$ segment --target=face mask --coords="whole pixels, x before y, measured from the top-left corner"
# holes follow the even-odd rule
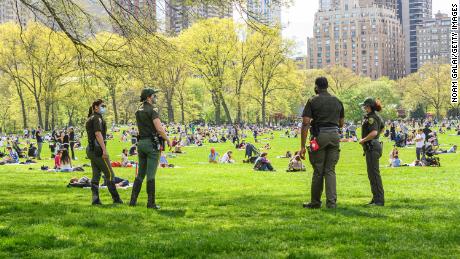
[[[98,112],[102,115],[104,115],[106,112],[106,108],[104,107],[100,107],[100,112]]]
[[[363,113],[366,114],[367,114],[367,111],[364,105],[362,108]]]
[[[152,99],[153,103],[157,103],[158,99],[158,97],[156,95],[152,97],[154,98]]]

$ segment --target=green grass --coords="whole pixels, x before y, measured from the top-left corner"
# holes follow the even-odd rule
[[[53,165],[51,160],[31,166],[0,166],[0,258],[30,257],[35,258],[103,258],[107,257],[136,258],[168,257],[261,258],[289,257],[293,258],[324,257],[344,258],[421,257],[457,257],[460,252],[460,185],[459,154],[441,155],[442,168],[381,168],[386,197],[386,208],[369,208],[362,206],[372,198],[360,146],[355,143],[342,143],[341,158],[337,167],[338,209],[304,210],[301,205],[308,200],[312,170],[308,163],[306,173],[286,173],[287,160],[275,158],[289,150],[293,151],[299,147],[299,139],[280,138],[278,134],[268,155],[278,172],[253,172],[250,165],[241,163],[244,151],[236,151],[237,165],[210,165],[206,163],[210,143],[200,148],[184,148],[187,153],[169,161],[182,168],[159,170],[157,175],[158,203],[163,207],[159,212],[145,209],[146,197],[144,185],[139,200],[139,206],[132,208],[125,205],[113,206],[107,190],[101,190],[102,207],[90,207],[90,189],[65,188],[70,177],[91,176],[90,168],[78,173],[48,173],[37,170],[43,164]],[[109,143],[112,160],[118,160],[122,148],[127,146],[116,139]],[[403,162],[412,162],[415,156],[415,148],[406,148],[399,151]],[[133,182],[134,170],[115,168],[116,174]],[[441,135],[441,144],[459,144],[460,137]],[[234,150],[231,144],[216,144],[216,149],[221,155],[227,150]],[[386,166],[390,145],[386,142],[381,166]],[[131,189],[120,191],[122,199],[128,203]],[[78,151],[79,164],[86,163],[84,152]],[[46,146],[44,157],[50,155]]]

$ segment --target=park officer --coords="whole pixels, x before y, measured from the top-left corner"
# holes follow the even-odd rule
[[[379,168],[379,160],[382,155],[382,145],[379,140],[379,136],[384,130],[384,123],[381,117],[375,112],[380,112],[382,109],[380,101],[368,98],[361,104],[366,115],[364,117],[362,127],[362,138],[359,142],[363,147],[366,160],[368,177],[370,182],[373,197],[371,201],[368,205],[373,206],[384,206],[384,191]]]
[[[339,127],[343,127],[344,121],[344,108],[342,102],[336,97],[327,92],[328,84],[327,78],[320,77],[315,80],[315,91],[316,95],[310,98],[305,107],[302,115],[303,119],[301,130],[301,156],[305,159],[306,149],[306,142],[308,135],[308,129],[311,132],[310,145],[308,152],[310,161],[314,170],[311,186],[311,202],[303,204],[304,208],[314,209],[322,207],[321,197],[325,180],[326,190],[326,204],[327,208],[336,208],[336,202],[337,198],[336,191],[336,180],[335,167],[339,159],[340,153],[339,147],[340,147]]]
[[[164,146],[163,140],[171,147],[170,141],[160,121],[158,112],[154,109],[153,105],[157,100],[156,94],[158,90],[150,88],[146,88],[142,90],[140,100],[142,102],[136,112],[136,120],[138,128],[139,139],[138,146],[138,160],[139,162],[138,173],[135,179],[131,195],[130,206],[135,206],[145,176],[147,175],[147,193],[148,199],[147,204],[147,208],[159,209],[160,208],[155,201],[155,177],[160,158],[161,146]]]
[[[86,128],[88,139],[88,146],[86,150],[87,156],[91,160],[92,174],[91,184],[92,196],[92,205],[101,205],[99,197],[99,183],[102,171],[107,181],[107,187],[112,197],[114,204],[121,204],[123,203],[116,189],[114,181],[115,176],[109,158],[106,146],[106,135],[107,129],[105,121],[103,117],[106,111],[106,107],[102,99],[98,99],[93,102],[89,110],[88,118],[86,122]]]

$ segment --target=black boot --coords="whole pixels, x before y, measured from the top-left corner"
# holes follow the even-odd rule
[[[92,196],[92,205],[102,205],[102,204],[99,197],[99,185],[97,184],[91,184]]]
[[[119,195],[116,189],[116,187],[113,181],[108,181],[107,183],[107,187],[112,197],[114,205],[115,204],[123,204],[123,201],[121,200]]]
[[[138,196],[140,192],[142,185],[142,181],[136,178],[133,185],[132,190],[131,198],[129,206],[136,206]]]
[[[157,209],[161,209],[160,208],[155,202],[155,180],[148,180],[147,183],[147,193],[148,197],[147,208]]]

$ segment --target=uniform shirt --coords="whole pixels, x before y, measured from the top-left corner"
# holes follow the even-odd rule
[[[88,119],[86,123],[86,128],[88,139],[89,146],[94,145],[96,139],[95,132],[99,131],[102,135],[104,140],[106,139],[106,135],[107,129],[106,124],[101,114],[94,112]]]
[[[159,115],[157,111],[155,111],[153,105],[147,102],[143,102],[140,106],[136,112],[136,120],[139,132],[140,139],[141,138],[149,138],[157,134],[157,131],[155,127],[154,128],[153,120],[159,118]]]
[[[362,138],[364,138],[371,132],[375,130],[377,131],[377,135],[374,139],[378,139],[382,130],[385,128],[384,123],[382,119],[378,114],[374,112],[369,112],[364,118],[362,128]]]
[[[325,90],[319,90],[319,94],[314,96],[309,99],[303,111],[302,117],[308,117],[313,119],[312,125],[320,127],[328,127],[339,126],[339,121],[344,118],[344,108],[342,102],[336,97],[330,94]]]

